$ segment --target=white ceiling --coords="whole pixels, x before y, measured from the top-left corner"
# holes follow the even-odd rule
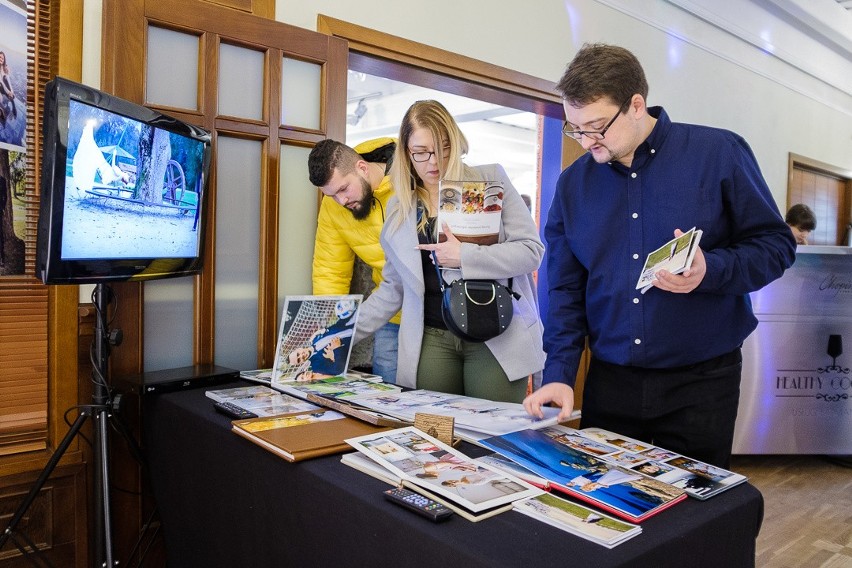
[[[852,0],[836,0],[837,4],[838,4],[845,9],[849,11],[852,11]]]

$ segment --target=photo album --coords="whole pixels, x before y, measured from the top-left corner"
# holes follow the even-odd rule
[[[566,435],[573,438],[577,444],[611,462],[682,489],[691,497],[702,501],[748,480],[745,476],[618,434],[597,428],[588,428],[572,433],[565,427]]]
[[[397,479],[410,488],[445,504],[470,520],[479,520],[479,516],[511,509],[513,502],[542,494],[541,490],[513,476],[476,461],[447,445],[413,427],[406,427],[345,440],[354,448],[388,472],[384,479],[392,483]]]
[[[610,549],[635,536],[641,534],[642,530],[640,526],[616,518],[552,494],[545,494],[517,502],[513,505],[514,510],[545,523],[580,537],[591,541]]]
[[[342,295],[338,296],[285,296],[271,379],[272,386],[291,381],[304,381],[321,378],[346,374],[351,353],[358,312],[363,296],[359,295]]]
[[[590,451],[575,438],[576,430],[559,426],[553,426],[535,430],[524,430],[482,440],[481,444],[521,465],[549,481],[549,487],[599,508],[622,519],[635,523],[640,522],[681,501],[687,496],[684,490],[649,476],[617,465]]]
[[[437,220],[438,242],[442,242],[446,237],[443,233],[443,225],[445,222],[456,238],[463,242],[485,245],[498,243],[504,192],[503,183],[492,181],[462,181],[440,180],[439,185],[439,204]]]
[[[457,435],[461,435],[460,430],[468,430],[488,435],[497,435],[529,428],[537,428],[556,424],[558,415],[560,409],[555,407],[543,407],[544,418],[540,419],[528,414],[521,403],[493,401],[460,395],[422,389],[385,394],[359,398],[358,403],[363,406],[408,422],[414,422],[416,413],[433,414],[453,417]]]
[[[640,290],[644,295],[653,285],[657,271],[664,269],[673,274],[678,274],[690,268],[699,245],[702,232],[694,227],[682,235],[671,240],[659,248],[648,254],[635,288]]]
[[[318,409],[318,406],[284,393],[279,392],[265,385],[255,385],[251,386],[209,390],[205,391],[206,396],[217,402],[228,402],[237,406],[242,409],[253,413],[260,417],[268,417],[297,412],[312,411]]]

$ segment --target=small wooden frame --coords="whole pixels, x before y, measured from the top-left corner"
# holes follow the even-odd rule
[[[446,416],[422,413],[415,413],[414,427],[446,444],[450,445],[454,445],[454,418],[450,416]]]

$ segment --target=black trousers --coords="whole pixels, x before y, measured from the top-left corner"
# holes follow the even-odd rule
[[[734,428],[738,407],[742,362],[741,348],[700,363],[672,369],[653,369],[615,365],[592,358],[583,393],[581,428],[598,427],[638,439],[704,462],[728,469],[733,441]]]

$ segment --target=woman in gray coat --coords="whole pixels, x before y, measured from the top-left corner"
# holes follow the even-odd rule
[[[472,167],[463,164],[462,157],[468,150],[468,143],[455,121],[443,105],[435,101],[419,101],[409,108],[402,122],[390,176],[395,193],[388,204],[388,214],[380,239],[386,258],[381,284],[360,307],[355,342],[371,334],[401,309],[397,384],[494,400],[521,402],[525,395],[528,375],[543,369],[542,325],[539,317],[536,290],[532,274],[541,264],[544,248],[528,209],[501,166],[496,164]],[[521,298],[513,300],[513,321],[504,333],[484,343],[465,342],[448,331],[441,318],[441,291],[432,257],[433,250],[440,266],[450,268],[441,272],[446,283],[460,277],[468,279],[495,279],[505,284],[512,277],[512,288]],[[437,244],[435,221],[438,209],[440,179],[500,181],[504,188],[499,238],[496,244],[485,246],[460,241],[444,228],[448,239]]]

